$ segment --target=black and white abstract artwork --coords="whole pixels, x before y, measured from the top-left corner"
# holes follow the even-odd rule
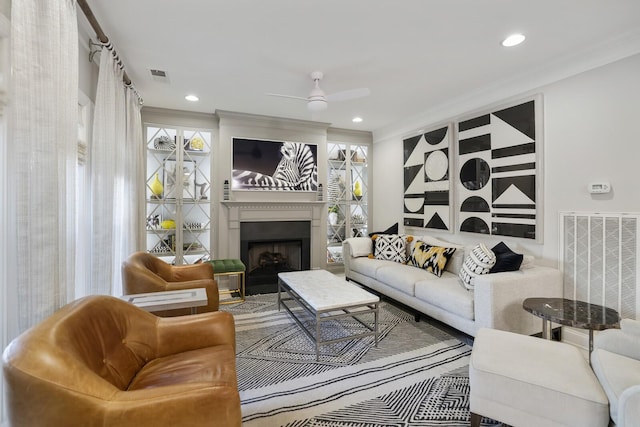
[[[404,158],[404,225],[409,226],[452,231],[452,217],[450,199],[450,147],[452,136],[452,125],[447,125],[403,140]]]
[[[273,141],[239,138],[233,138],[232,181],[232,190],[239,190],[303,191],[310,192],[317,191],[318,182],[317,171],[317,146],[313,144],[283,141]]]
[[[539,213],[541,188],[538,182],[540,166],[541,128],[541,96],[459,122],[457,150],[458,154],[457,171],[459,179],[457,185],[458,226],[460,231],[540,240],[541,234]]]

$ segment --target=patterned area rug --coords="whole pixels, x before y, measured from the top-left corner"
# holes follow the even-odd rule
[[[453,427],[469,425],[469,401],[468,364],[471,348],[434,326],[424,322],[415,322],[412,315],[390,304],[380,303],[379,345],[374,347],[373,338],[356,339],[321,347],[320,361],[315,362],[315,346],[286,312],[277,310],[277,294],[248,296],[246,302],[221,307],[235,315],[237,338],[237,367],[244,426],[336,427],[413,426],[444,426]],[[357,323],[346,319],[334,322],[326,333],[343,334],[361,326]],[[499,426],[494,420],[483,419],[482,426]]]

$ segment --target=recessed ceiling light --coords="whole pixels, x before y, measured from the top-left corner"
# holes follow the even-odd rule
[[[193,102],[199,101],[199,98],[195,95],[189,94],[191,95],[186,95],[185,98],[187,100]]]
[[[504,40],[502,42],[502,46],[506,47],[510,47],[515,46],[521,43],[525,40],[525,36],[521,34],[514,34],[509,36]]]
[[[359,123],[363,121],[364,120],[360,117],[354,117],[352,120],[352,122],[357,123]]]

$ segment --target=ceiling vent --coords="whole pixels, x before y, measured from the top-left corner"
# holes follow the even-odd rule
[[[169,83],[169,77],[167,72],[163,70],[155,69],[149,69],[150,74],[153,81],[165,83]]]

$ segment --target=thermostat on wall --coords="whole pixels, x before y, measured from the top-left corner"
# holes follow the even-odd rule
[[[599,182],[597,183],[591,183],[588,185],[589,193],[608,193],[611,191],[611,187],[609,183],[605,182]]]

